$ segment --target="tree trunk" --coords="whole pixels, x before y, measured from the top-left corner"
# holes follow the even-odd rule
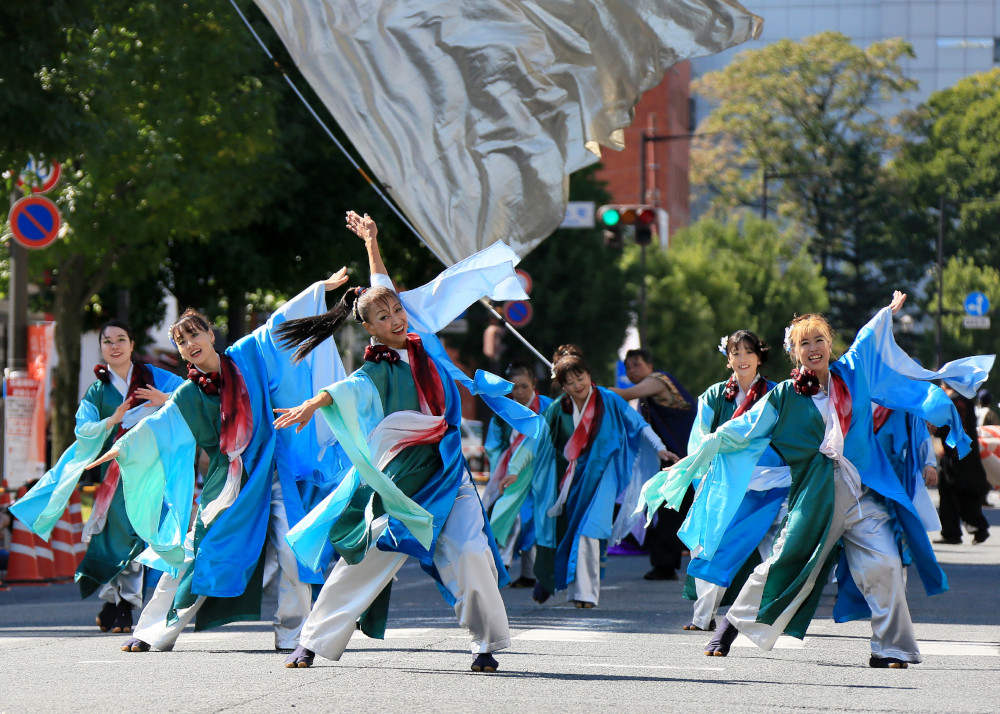
[[[232,345],[243,336],[247,334],[248,322],[246,310],[246,301],[242,292],[239,292],[236,296],[230,297],[227,310],[228,334],[227,345]]]
[[[74,441],[75,415],[79,402],[80,344],[83,322],[82,316],[85,299],[83,293],[89,293],[83,261],[73,258],[68,261],[59,272],[54,304],[55,327],[55,344],[59,363],[54,372],[54,384],[52,396],[52,454],[60,454]]]

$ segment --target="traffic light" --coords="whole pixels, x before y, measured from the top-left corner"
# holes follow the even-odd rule
[[[623,229],[623,225],[621,221],[621,214],[618,206],[606,205],[599,208],[596,213],[596,218],[597,222],[604,230],[604,242],[607,247],[621,250],[624,246],[624,242],[622,234]]]
[[[644,246],[652,243],[652,228],[657,219],[656,211],[653,207],[644,205],[623,205],[613,204],[599,207],[596,212],[597,223],[604,228],[604,239],[607,246],[612,248],[621,249],[624,244],[623,233],[627,225],[633,227],[636,244]]]

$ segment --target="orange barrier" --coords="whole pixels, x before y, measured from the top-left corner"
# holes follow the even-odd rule
[[[73,578],[77,567],[77,554],[76,543],[79,539],[79,535],[74,535],[74,530],[70,518],[70,507],[66,508],[60,519],[53,528],[49,542],[53,554],[54,570],[54,576],[58,578]]]
[[[74,548],[74,573],[86,554],[87,544],[82,542],[82,536],[84,525],[82,517],[82,505],[81,503],[80,488],[74,490],[71,496],[67,510],[69,524],[73,540],[72,541]]]
[[[44,580],[39,570],[35,547],[35,535],[16,517],[13,521],[12,540],[9,559],[6,582],[10,584],[21,583],[41,584]],[[18,497],[23,496],[27,489],[23,487],[18,491]]]

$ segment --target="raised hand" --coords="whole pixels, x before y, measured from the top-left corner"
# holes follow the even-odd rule
[[[366,214],[362,216],[353,211],[349,211],[346,216],[346,227],[365,241],[376,240],[378,231],[375,221]]]
[[[348,281],[347,268],[343,267],[333,274],[328,279],[324,281],[325,289],[327,292],[335,289],[346,283]]]
[[[162,406],[170,396],[154,387],[139,387],[135,391],[135,395],[141,399],[146,400],[151,406]]]
[[[897,314],[905,302],[907,295],[899,290],[894,291],[892,300],[889,306],[893,314]]]
[[[272,411],[279,415],[273,422],[274,429],[282,429],[297,425],[296,433],[300,432],[309,422],[318,408],[332,404],[333,400],[327,392],[323,391],[315,397],[309,399],[297,406],[289,409],[276,408]]]
[[[128,400],[122,402],[108,418],[107,427],[111,429],[120,424],[129,408],[128,404],[129,404]]]

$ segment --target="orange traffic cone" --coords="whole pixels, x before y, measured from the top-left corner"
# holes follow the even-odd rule
[[[36,535],[33,535],[36,559],[37,566],[40,578],[47,581],[54,579],[55,576],[53,551],[49,544]]]
[[[76,488],[72,493],[67,510],[69,523],[73,537],[74,555],[75,560],[74,571],[82,561],[86,553],[87,548],[87,544],[82,542],[82,536],[84,525],[82,517],[82,507],[80,493],[80,489]]]
[[[73,527],[70,521],[70,507],[66,508],[60,519],[53,528],[49,543],[52,549],[54,564],[54,576],[58,578],[73,578],[77,566],[76,553],[76,546]],[[79,540],[78,534],[75,539]]]
[[[6,582],[11,584],[24,583],[39,584],[42,580],[38,568],[35,550],[35,535],[16,517],[13,521],[12,534],[12,541],[9,558]],[[27,490],[23,487],[18,493],[18,497],[22,496]]]

